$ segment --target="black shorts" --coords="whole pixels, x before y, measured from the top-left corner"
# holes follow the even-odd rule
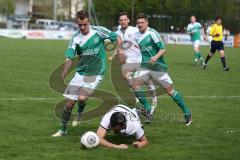
[[[211,44],[211,48],[210,52],[213,53],[215,53],[216,50],[221,51],[219,50],[224,50],[224,45],[222,41],[213,41],[212,39]]]

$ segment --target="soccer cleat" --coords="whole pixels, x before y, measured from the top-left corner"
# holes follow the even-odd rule
[[[146,110],[144,108],[140,107],[137,107],[135,108],[137,113],[139,117],[144,116],[148,115],[147,114]]]
[[[145,123],[149,124],[149,123],[153,122],[153,114],[152,116],[151,112],[147,112],[146,117]]]
[[[205,61],[203,60],[201,60],[201,65],[204,66],[205,65]]]
[[[225,72],[229,71],[230,70],[229,67],[226,67],[222,70]]]
[[[185,125],[188,126],[191,124],[192,120],[192,113],[190,111],[189,115],[185,115]]]
[[[203,69],[205,70],[207,66],[204,62]]]
[[[74,118],[72,122],[72,126],[75,127],[80,124],[82,117],[82,113],[78,113],[76,117]]]
[[[196,64],[197,66],[198,61],[196,58],[194,61],[195,66]]]
[[[64,131],[61,129],[59,130],[54,134],[53,133],[52,137],[59,137],[63,136],[67,134],[67,131]]]

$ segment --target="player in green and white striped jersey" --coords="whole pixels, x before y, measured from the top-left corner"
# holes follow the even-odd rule
[[[204,65],[204,59],[201,54],[200,51],[200,46],[201,36],[202,34],[205,40],[206,37],[204,31],[204,30],[199,22],[196,22],[196,18],[195,16],[191,16],[190,20],[191,22],[192,23],[188,24],[187,29],[187,33],[190,34],[192,43],[193,43],[194,53],[195,57],[194,61],[196,65],[198,61],[198,59],[200,60],[202,65]]]
[[[104,45],[104,40],[109,39],[112,41],[121,40],[117,35],[117,34],[109,30],[104,27],[96,26],[91,26],[89,20],[88,16],[88,12],[82,10],[77,13],[77,23],[79,30],[75,35],[73,35],[69,43],[69,45],[65,54],[66,59],[64,67],[62,74],[62,77],[64,80],[72,63],[72,59],[78,54],[80,61],[76,69],[75,75],[70,82],[63,95],[67,98],[67,103],[63,110],[61,122],[63,123],[59,131],[52,135],[53,137],[57,137],[65,135],[66,133],[67,122],[69,121],[74,104],[78,101],[78,114],[77,118],[73,122],[73,126],[76,126],[80,121],[82,114],[84,108],[86,104],[86,101],[91,94],[97,87],[102,80],[103,79],[103,75],[106,69],[106,55]]]
[[[182,110],[184,114],[186,126],[191,124],[191,113],[189,109],[184,102],[183,99],[178,91],[174,89],[172,81],[168,73],[168,67],[165,61],[164,57],[165,51],[165,47],[163,42],[158,32],[152,28],[148,27],[148,21],[147,17],[143,14],[139,14],[137,20],[137,24],[139,31],[135,36],[135,40],[139,45],[142,56],[141,68],[135,76],[134,78],[133,87],[136,92],[140,89],[142,85],[151,79],[159,85],[163,87],[167,93],[176,103]],[[151,122],[152,116],[149,108],[147,116],[149,121]],[[142,95],[136,94],[137,97],[138,95],[140,99]]]

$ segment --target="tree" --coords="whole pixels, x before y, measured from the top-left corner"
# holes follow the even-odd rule
[[[139,12],[143,12],[149,16],[150,25],[155,28],[162,32],[169,31],[171,25],[173,25],[182,29],[189,23],[189,19],[191,15],[195,15],[201,23],[207,22],[214,19],[217,15],[222,16],[223,25],[229,29],[234,33],[239,32],[240,28],[240,0],[203,0],[199,1],[195,0],[135,0],[134,11],[136,16]],[[97,16],[99,21],[101,25],[107,26],[110,28],[117,25],[117,13],[123,11],[127,11],[131,16],[131,4],[132,0],[93,0]]]
[[[0,0],[0,14],[9,16],[10,15],[14,13],[15,5],[14,4],[14,0]]]

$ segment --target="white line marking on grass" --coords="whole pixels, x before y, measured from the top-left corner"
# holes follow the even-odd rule
[[[0,98],[0,101],[38,101],[49,100],[62,99],[65,97],[24,97],[22,98]],[[219,96],[213,95],[215,96],[183,96],[184,98],[189,99],[216,99],[220,98],[221,99],[228,98],[235,99],[239,98],[240,100],[240,96],[239,95],[233,96],[234,95],[230,96]],[[165,96],[159,96],[158,98],[162,99],[171,98],[168,96],[163,95]],[[111,97],[104,97],[107,98],[113,98]],[[93,98],[95,97],[91,97],[89,98]],[[114,98],[115,100],[115,97]]]
[[[240,131],[234,130],[228,130],[230,131],[226,131],[226,133],[233,133],[238,132]]]

